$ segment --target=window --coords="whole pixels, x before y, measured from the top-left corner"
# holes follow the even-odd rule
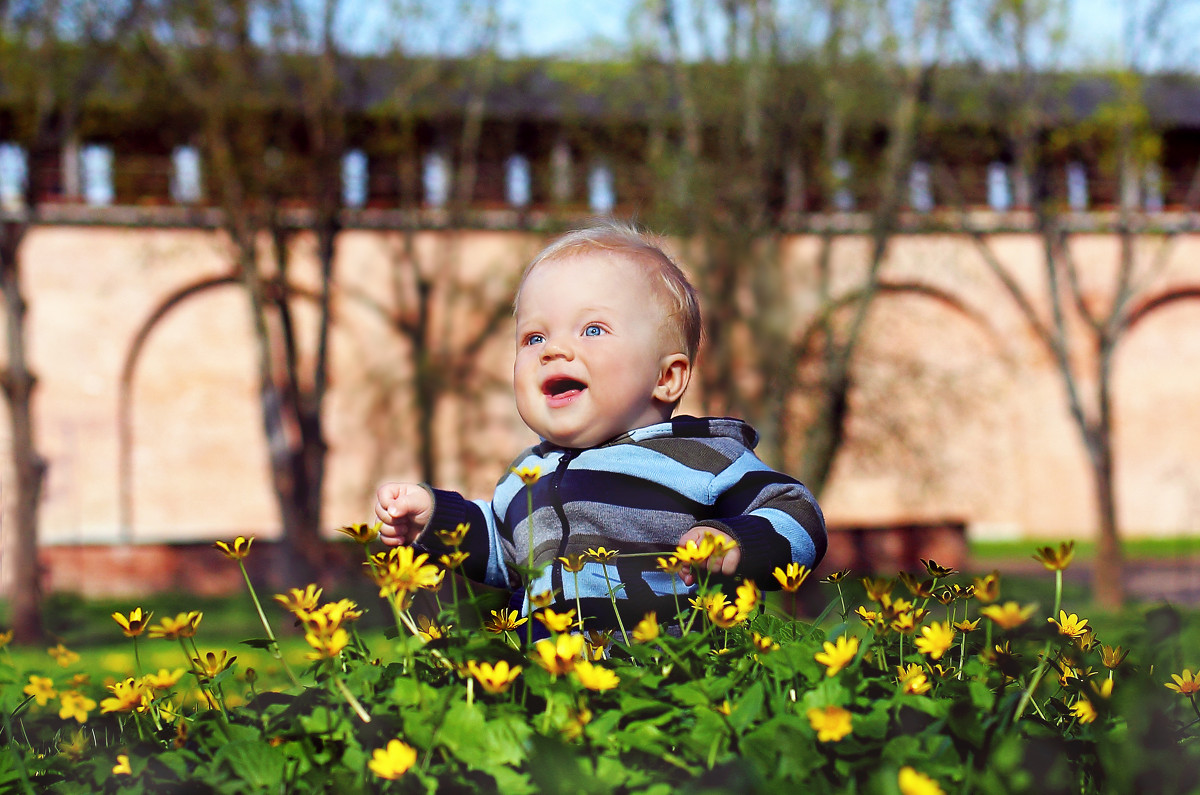
[[[834,185],[833,205],[834,209],[840,212],[852,212],[855,208],[855,199],[850,187],[853,171],[849,162],[843,159],[839,159],[833,164],[832,173]]]
[[[438,152],[433,152],[426,156],[423,167],[423,181],[425,204],[430,207],[439,208],[444,207],[449,198],[450,182],[449,165],[445,156]]]
[[[345,206],[351,208],[362,208],[366,203],[368,192],[368,158],[363,151],[356,149],[347,152],[343,155],[341,172],[342,188],[342,201]]]
[[[203,197],[200,154],[195,146],[179,146],[172,151],[171,160],[172,166],[170,184],[170,197],[174,202],[184,204],[199,202]]]
[[[930,212],[934,207],[934,202],[932,188],[932,168],[927,162],[914,162],[909,177],[909,199],[911,208],[920,213]]]
[[[1066,164],[1066,186],[1068,207],[1074,211],[1085,211],[1089,205],[1088,183],[1086,169],[1082,163],[1076,161]]]
[[[1164,208],[1162,171],[1158,163],[1148,163],[1143,174],[1143,209],[1148,212],[1161,212]]]
[[[87,204],[93,206],[107,206],[112,204],[114,200],[113,175],[113,152],[110,146],[99,144],[89,144],[82,148],[80,158],[82,175],[82,195]]]
[[[1007,167],[1002,162],[993,162],[988,165],[987,178],[987,199],[989,207],[995,210],[1004,211],[1011,209],[1012,205],[1012,188]]]
[[[528,159],[521,155],[515,153],[507,160],[505,179],[506,201],[514,207],[524,207],[529,204],[531,196],[531,180],[530,165]]]
[[[19,145],[7,142],[0,144],[0,207],[7,209],[15,209],[23,206],[28,177],[28,169],[26,153]]]
[[[604,214],[610,213],[615,205],[615,195],[612,172],[606,164],[596,164],[591,170],[588,181],[589,208],[595,213]]]

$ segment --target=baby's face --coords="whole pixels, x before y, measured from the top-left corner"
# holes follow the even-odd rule
[[[518,411],[527,425],[542,438],[562,447],[592,447],[632,429],[664,421],[670,415],[670,406],[654,396],[665,356],[671,353],[663,329],[664,311],[647,274],[623,258],[603,253],[587,253],[541,264],[527,276],[517,303],[514,387]]]

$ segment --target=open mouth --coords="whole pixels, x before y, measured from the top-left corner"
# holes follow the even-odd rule
[[[543,393],[553,402],[566,401],[578,395],[587,388],[586,384],[580,380],[563,376],[565,377],[552,377],[544,382],[542,388]]]

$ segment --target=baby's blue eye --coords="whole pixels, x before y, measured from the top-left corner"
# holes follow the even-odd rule
[[[534,333],[527,336],[525,340],[525,345],[533,345],[540,344],[545,341],[543,335]]]
[[[604,331],[597,325],[593,324],[586,327],[584,331],[584,336],[600,336]]]

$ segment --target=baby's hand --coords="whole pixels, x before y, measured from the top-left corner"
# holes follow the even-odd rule
[[[420,534],[430,520],[433,507],[431,495],[426,489],[416,484],[404,483],[386,483],[378,489],[375,513],[382,523],[380,530],[380,538],[387,546],[410,545]]]
[[[726,547],[733,547],[722,556],[714,555],[707,560],[706,567],[709,571],[727,576],[734,575],[740,563],[740,549],[734,539],[724,532],[708,526],[691,527],[680,538],[678,545],[683,547],[689,540],[699,544],[707,533],[724,542]],[[685,586],[691,586],[696,580],[696,576],[691,570],[691,565],[685,565],[680,572],[680,576]]]

